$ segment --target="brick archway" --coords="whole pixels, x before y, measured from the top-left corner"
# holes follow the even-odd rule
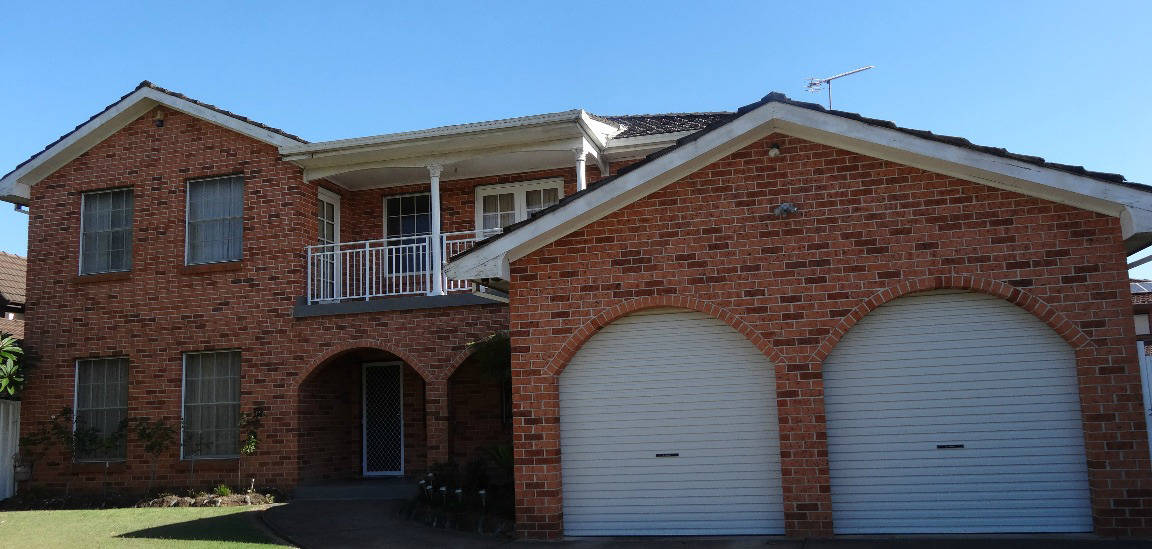
[[[1003,299],[1027,311],[1041,320],[1063,338],[1075,351],[1093,343],[1070,319],[1037,297],[1021,289],[999,281],[965,275],[928,277],[906,280],[898,284],[875,293],[856,307],[839,322],[823,340],[811,356],[810,362],[818,364],[823,362],[847,332],[869,313],[884,304],[910,293],[943,289],[953,289],[977,292]]]
[[[442,378],[448,381],[464,362],[476,352],[476,347],[471,344],[467,345],[454,356],[448,368],[442,373]],[[495,332],[484,338],[485,339],[498,335],[501,333],[507,334],[507,332]]]
[[[723,321],[754,344],[771,362],[775,367],[783,363],[782,357],[761,334],[737,315],[726,309],[715,304],[692,296],[680,295],[669,295],[638,298],[620,303],[601,312],[587,321],[568,338],[560,349],[550,360],[543,373],[548,376],[558,376],[585,342],[605,326],[625,315],[644,309],[660,307],[673,307],[693,310]]]
[[[401,360],[413,370],[418,373],[425,382],[435,380],[424,366],[416,361],[408,354],[398,350],[383,341],[373,340],[356,340],[323,351],[315,356],[308,364],[307,368],[301,371],[295,382],[296,389],[319,368],[333,359],[345,353],[359,349],[373,349],[382,351],[392,354]]]

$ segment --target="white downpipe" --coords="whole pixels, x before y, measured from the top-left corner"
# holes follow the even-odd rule
[[[432,269],[431,275],[432,279],[431,289],[428,295],[445,295],[443,272],[443,251],[441,231],[440,186],[440,176],[442,172],[442,166],[438,164],[429,164],[427,168],[430,176],[430,219],[431,228],[430,241]]]

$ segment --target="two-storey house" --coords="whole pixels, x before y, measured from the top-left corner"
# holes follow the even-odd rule
[[[106,433],[126,417],[165,417],[181,425],[181,443],[162,463],[166,483],[178,483],[194,465],[201,478],[233,476],[237,467],[283,488],[325,479],[413,474],[438,461],[468,459],[488,445],[512,444],[515,456],[518,530],[524,537],[552,539],[563,535],[1064,532],[1134,535],[1151,533],[1152,483],[1126,273],[1125,256],[1152,243],[1152,192],[1115,174],[1096,173],[770,95],[735,112],[605,117],[579,110],[316,144],[146,83],[0,179],[0,197],[31,208],[27,341],[39,364],[25,397],[25,430],[63,406],[74,406],[79,423]],[[92,486],[106,477],[124,485],[146,474],[148,457],[131,437],[122,446],[37,468],[38,482]],[[470,360],[471,342],[507,331],[514,356],[510,392]],[[237,464],[237,418],[257,407],[268,409],[264,447]]]

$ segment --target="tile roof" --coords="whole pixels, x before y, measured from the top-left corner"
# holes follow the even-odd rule
[[[758,101],[741,107],[732,114],[712,113],[716,118],[696,132],[677,139],[675,144],[647,155],[643,160],[624,167],[616,174],[602,180],[584,190],[565,196],[557,204],[534,213],[530,218],[504,228],[501,233],[481,241],[474,246],[449,259],[455,260],[474,253],[550,212],[560,208],[590,192],[606,187],[621,176],[698,139],[702,136],[768,103],[777,102],[862,122],[869,125],[881,127],[923,138],[1081,176],[1112,184],[1121,185],[1152,193],[1152,186],[1127,181],[1123,175],[1113,173],[1092,171],[1081,166],[1047,162],[1043,157],[1013,153],[1002,148],[977,145],[964,138],[935,134],[929,131],[901,127],[890,121],[865,117],[857,113],[827,109],[816,103],[796,101],[779,92],[771,92]],[[662,115],[646,115],[651,118],[658,118]],[[696,113],[702,115],[710,113]]]
[[[187,101],[255,126],[304,143],[308,141],[278,128],[268,126],[211,104],[205,103],[168,89],[156,85],[145,79],[131,91],[78,125],[46,146],[41,150],[19,164],[0,178],[5,177],[43,154],[54,146],[70,136],[86,124],[111,109],[134,93],[143,88],[149,88]]]
[[[602,119],[620,124],[627,128],[613,138],[621,138],[700,130],[716,122],[726,120],[732,117],[733,112],[702,112],[698,113],[681,113],[647,114],[608,116],[596,116]]]
[[[1152,281],[1139,279],[1130,279],[1130,286],[1133,302],[1133,304],[1152,304]]]
[[[17,255],[0,252],[0,303],[11,303],[24,304],[26,299],[25,286],[27,263],[26,258]]]
[[[24,339],[24,320],[10,320],[0,315],[0,336],[5,334],[14,336],[18,339]]]

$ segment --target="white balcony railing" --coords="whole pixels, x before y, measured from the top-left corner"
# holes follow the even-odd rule
[[[307,297],[310,304],[345,300],[431,293],[434,273],[443,270],[432,269],[431,235],[424,235],[311,246],[307,247]],[[442,257],[445,260],[472,247],[476,242],[499,231],[484,231],[480,237],[476,231],[441,234]],[[443,285],[445,291],[464,291],[470,288],[469,281],[444,278]]]

